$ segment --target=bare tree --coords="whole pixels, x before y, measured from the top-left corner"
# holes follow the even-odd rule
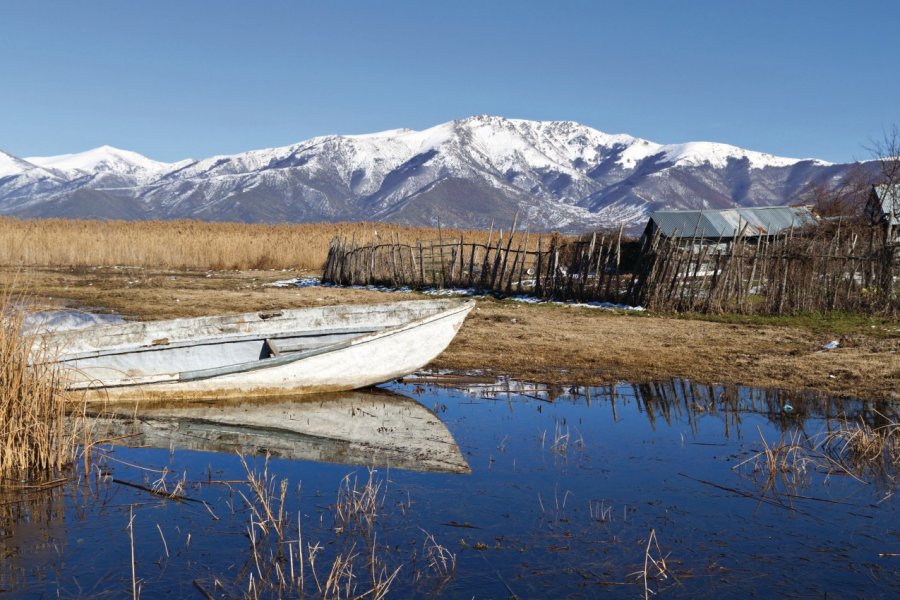
[[[846,174],[836,183],[828,179],[822,179],[815,181],[807,186],[802,195],[804,202],[811,205],[816,214],[831,221],[839,219],[845,223],[861,222],[865,216],[865,208],[872,185],[872,175],[862,165],[858,164],[850,168]]]

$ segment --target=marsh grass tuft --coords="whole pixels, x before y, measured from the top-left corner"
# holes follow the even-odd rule
[[[172,499],[180,499],[184,497],[186,482],[186,472],[182,474],[182,478],[176,481],[172,487],[171,492],[169,489],[170,485],[168,480],[168,476],[171,472],[168,468],[163,467],[159,478],[152,482],[151,489],[153,493]]]
[[[288,483],[287,479],[282,479],[279,483],[274,475],[269,476],[269,456],[266,455],[262,472],[257,472],[249,466],[245,457],[241,454],[240,459],[247,477],[247,483],[253,493],[249,499],[242,491],[241,495],[252,512],[251,529],[259,528],[263,534],[268,534],[270,530],[274,530],[279,541],[284,539],[285,505]]]
[[[426,537],[423,543],[424,553],[429,571],[435,575],[441,583],[445,583],[454,577],[456,570],[456,555],[444,546],[438,543],[432,534],[422,530]]]
[[[557,422],[555,427],[553,444],[551,446],[551,452],[563,457],[567,455],[570,441],[570,434],[567,426],[561,426],[561,424]]]
[[[0,297],[0,476],[22,479],[32,479],[59,471],[74,460],[75,437],[66,426],[66,407],[71,395],[65,391],[59,371],[40,348],[37,335],[26,331],[23,311],[15,301],[10,290]]]
[[[337,501],[335,505],[335,530],[339,533],[357,528],[366,531],[371,531],[374,525],[383,502],[383,495],[381,491],[382,482],[374,477],[374,470],[369,468],[367,480],[360,485],[357,476],[349,474],[344,477],[339,488]]]
[[[733,469],[739,471],[749,467],[753,476],[761,485],[763,494],[784,492],[795,493],[808,484],[810,472],[816,469],[819,463],[814,444],[799,431],[782,435],[778,442],[769,443],[758,429],[763,449],[733,467]]]
[[[283,597],[287,595],[306,596],[307,580],[311,580],[311,597],[384,599],[403,566],[390,569],[383,555],[389,550],[377,541],[376,518],[384,503],[383,482],[376,478],[374,470],[370,468],[368,478],[363,484],[349,474],[342,481],[334,508],[335,531],[341,538],[323,545],[319,541],[304,543],[301,527],[301,516],[298,512],[295,531],[286,508],[288,481],[269,474],[267,457],[260,472],[255,470],[242,455],[249,493],[239,492],[250,510],[250,522],[246,530],[250,544],[249,569],[243,570],[246,580],[237,582],[246,597]],[[336,552],[323,569],[317,560],[331,546]]]
[[[886,484],[892,489],[900,478],[900,423],[892,421],[879,413],[875,413],[883,424],[873,425],[862,420],[847,424],[826,434],[820,446],[824,455],[841,469],[857,478]]]
[[[588,503],[590,521],[600,523],[608,523],[612,521],[612,505],[607,505],[606,500],[593,500]]]
[[[762,450],[732,467],[737,471],[749,471],[760,488],[762,495],[785,493],[789,495],[797,494],[811,483],[812,473],[846,475],[863,482],[887,488],[889,498],[900,481],[900,422],[875,411],[875,417],[879,424],[873,424],[861,419],[854,422],[841,422],[836,429],[811,437],[798,430],[791,433],[783,433],[777,442],[769,443],[760,432]]]

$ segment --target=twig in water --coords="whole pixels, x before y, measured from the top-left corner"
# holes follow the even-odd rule
[[[130,487],[144,491],[156,496],[162,498],[178,501],[201,503],[205,504],[205,502],[201,500],[181,495],[175,496],[163,491],[157,490],[138,484],[113,478],[111,480],[113,483]]]
[[[681,585],[680,581],[669,568],[666,562],[669,554],[663,555],[656,536],[655,529],[651,529],[646,546],[642,576],[644,588],[644,599],[649,600],[651,594],[656,595],[659,590],[655,592],[650,589],[650,579],[657,581],[664,581],[670,578],[677,584]]]
[[[130,518],[128,526],[129,531],[131,558],[132,584],[133,599],[137,600],[139,597],[139,588],[136,577],[135,551],[134,546],[134,535],[133,526],[134,522],[133,505],[130,505]]]
[[[214,600],[214,596],[207,591],[203,586],[201,582],[196,578],[192,583],[200,592],[208,600]]]
[[[156,526],[160,534],[164,547],[166,558],[169,558],[169,553],[166,541],[161,528],[159,524],[157,522]]]

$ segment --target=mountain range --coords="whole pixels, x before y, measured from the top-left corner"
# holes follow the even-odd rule
[[[785,158],[709,141],[664,145],[623,134],[611,135],[571,121],[540,122],[491,116],[477,116],[445,123],[422,131],[403,129],[364,135],[321,136],[288,146],[172,163],[157,162],[134,152],[105,146],[77,154],[20,158],[0,150],[0,215],[138,220],[187,218],[217,221],[276,222],[385,221],[409,224],[471,227],[508,226],[518,211],[521,222],[536,230],[579,231],[625,224],[630,232],[639,229],[653,210],[742,207],[804,203],[811,185],[837,186],[857,164],[832,164],[820,160]]]

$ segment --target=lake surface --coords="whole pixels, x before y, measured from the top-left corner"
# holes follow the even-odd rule
[[[350,584],[360,594],[372,585],[366,557],[375,553],[385,576],[398,570],[387,596],[486,598],[645,597],[695,598],[745,597],[900,598],[900,507],[883,472],[852,475],[812,459],[812,449],[825,433],[846,421],[897,422],[900,406],[727,386],[697,386],[681,380],[638,386],[622,384],[601,388],[570,387],[425,375],[371,391],[287,401],[234,403],[230,405],[146,406],[139,413],[106,414],[91,422],[96,440],[118,438],[100,445],[85,473],[80,465],[76,481],[47,490],[2,495],[0,589],[19,597],[132,595],[132,564],[142,597],[277,597],[278,571],[294,583],[284,596],[298,596],[300,562],[305,562],[302,584],[306,596],[316,597],[337,557],[353,557]],[[247,482],[248,474],[237,451],[244,452],[250,470],[268,481],[276,499],[287,480],[281,537],[259,523],[267,520]],[[783,441],[796,450],[787,468],[771,475],[758,453]],[[376,516],[367,522],[364,511],[344,520],[335,514],[339,507],[369,500],[362,486],[371,478]],[[147,491],[177,489],[183,500],[168,500]],[[455,568],[440,565],[441,549],[455,556]]]

